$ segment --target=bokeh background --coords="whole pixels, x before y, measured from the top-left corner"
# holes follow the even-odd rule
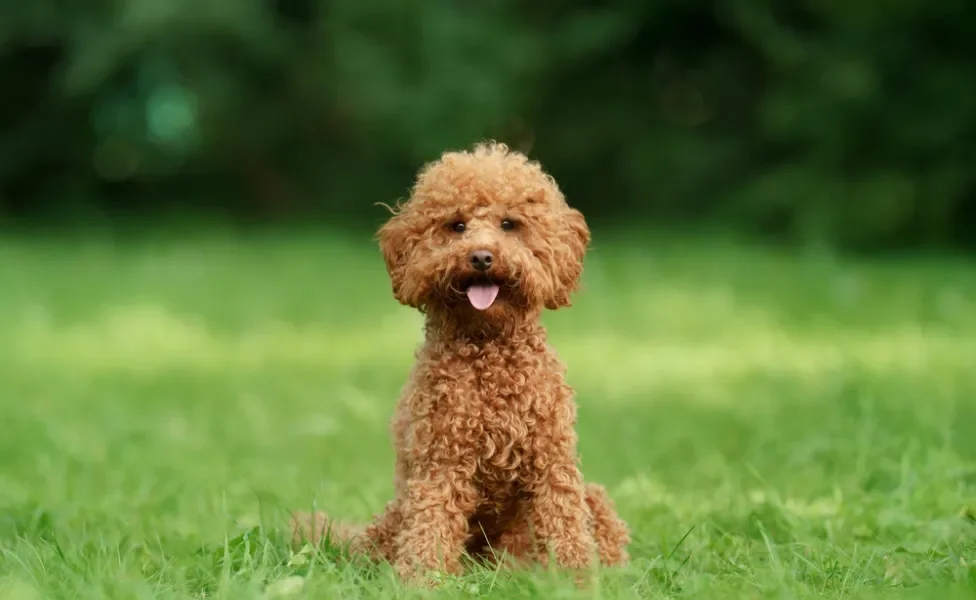
[[[963,0],[879,2],[661,1],[423,2],[332,0],[32,0],[28,3],[9,0],[0,5],[0,214],[5,220],[26,217],[93,222],[108,216],[201,213],[260,220],[321,218],[335,224],[382,219],[372,203],[402,197],[418,165],[442,152],[488,136],[532,152],[560,181],[571,201],[595,219],[664,225],[711,222],[753,233],[861,249],[966,242],[976,217],[974,155],[976,135],[976,43],[970,33],[976,10]]]

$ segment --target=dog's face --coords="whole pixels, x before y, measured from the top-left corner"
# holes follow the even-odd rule
[[[503,320],[546,308],[554,309],[570,305],[570,294],[577,288],[590,233],[581,213],[567,205],[557,185],[539,165],[499,144],[476,146],[472,152],[450,152],[422,169],[409,199],[377,233],[396,298],[402,303],[422,310],[443,310],[464,319]]]

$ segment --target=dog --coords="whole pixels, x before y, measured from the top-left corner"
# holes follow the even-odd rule
[[[399,576],[413,581],[432,571],[458,573],[463,555],[492,560],[507,554],[517,560],[533,560],[577,571],[597,564],[617,567],[628,562],[629,531],[602,485],[586,484],[578,467],[575,394],[564,380],[565,367],[550,348],[540,318],[543,311],[568,307],[578,286],[591,233],[582,214],[567,204],[555,180],[536,162],[500,143],[484,142],[469,150],[447,152],[421,169],[408,200],[391,209],[392,215],[376,234],[396,300],[425,314],[424,340],[397,405],[391,427],[395,452],[394,497],[367,528],[341,532],[353,552],[391,562]],[[302,516],[293,521],[293,533],[300,538],[320,536],[330,522],[325,516]]]

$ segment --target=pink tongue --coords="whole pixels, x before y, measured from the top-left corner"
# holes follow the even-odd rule
[[[467,295],[473,307],[479,310],[484,310],[490,307],[496,298],[499,291],[498,285],[479,283],[470,286],[467,290]]]

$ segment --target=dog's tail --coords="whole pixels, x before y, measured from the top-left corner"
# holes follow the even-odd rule
[[[326,514],[322,512],[314,513],[294,513],[290,522],[290,527],[292,534],[292,545],[297,546],[307,543],[317,546],[327,540],[334,545],[347,545],[365,530],[364,525],[346,523],[332,519]]]
[[[592,515],[594,536],[596,540],[601,564],[608,566],[618,566],[627,563],[629,559],[627,547],[630,542],[629,530],[625,522],[619,518],[612,500],[604,487],[598,484],[588,483],[585,488],[585,499]]]

